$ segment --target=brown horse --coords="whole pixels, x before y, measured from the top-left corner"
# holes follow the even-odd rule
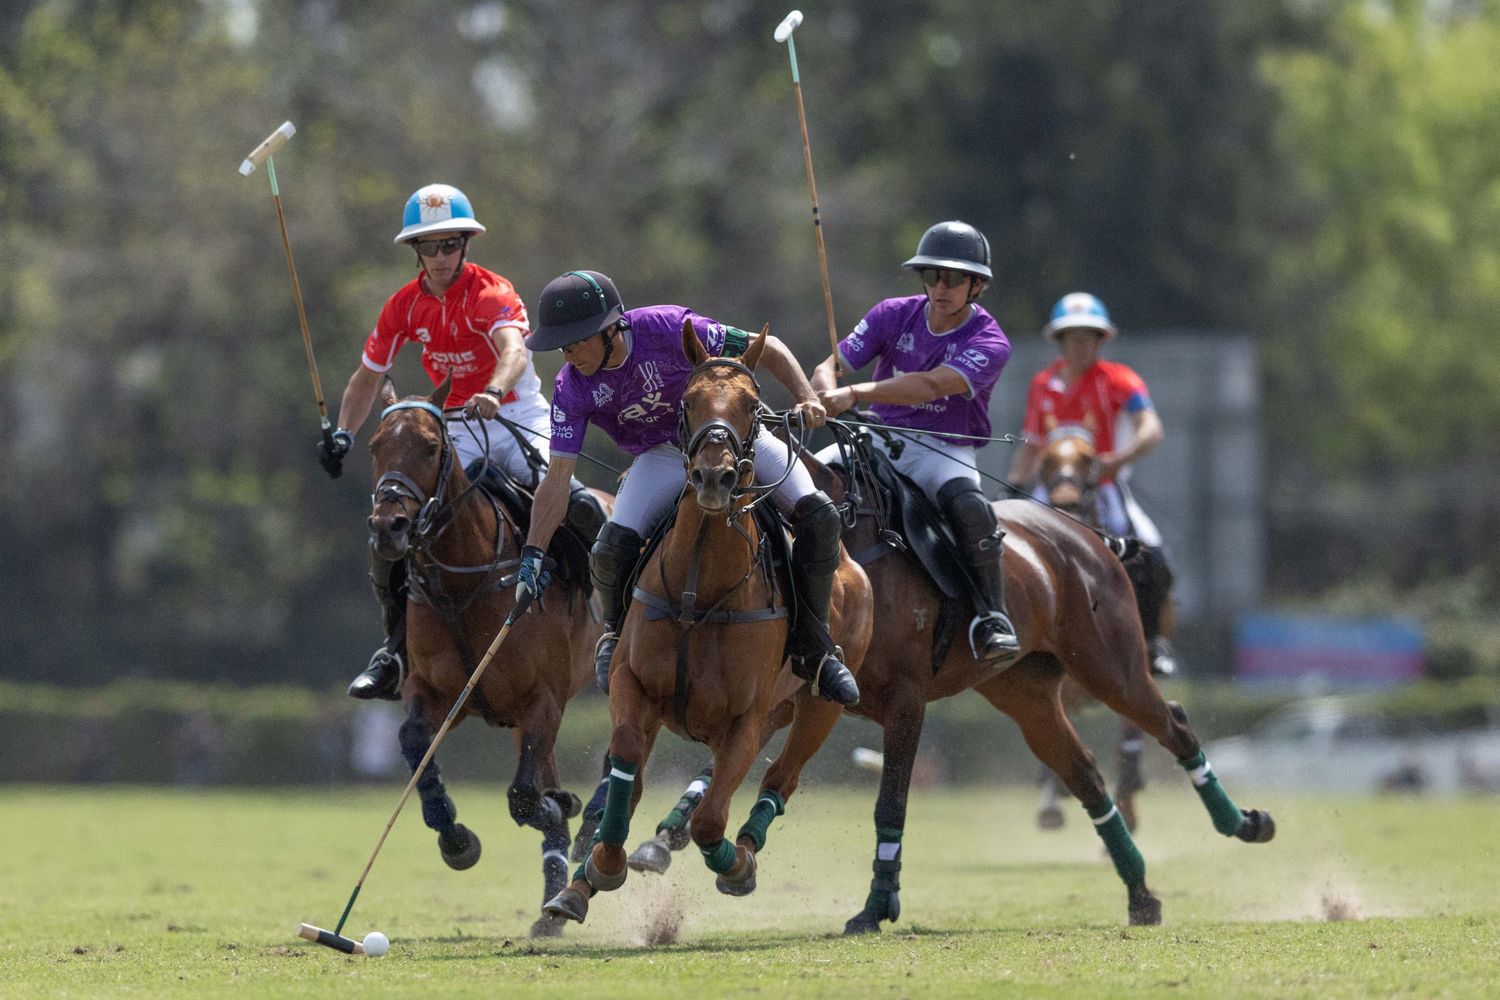
[[[661,727],[710,746],[716,777],[696,812],[691,833],[723,893],[743,896],[756,888],[756,853],[764,847],[769,825],[798,787],[800,771],[836,723],[841,706],[817,698],[783,664],[789,626],[785,592],[761,559],[761,535],[747,510],[752,496],[768,488],[750,486],[754,469],[748,447],[758,428],[759,391],[753,373],[765,345],[764,329],[739,359],[708,357],[690,324],[683,324],[682,349],[694,366],[681,403],[681,431],[690,488],[679,503],[674,525],[642,568],[611,667],[609,693],[612,724],[606,804],[592,845],[569,888],[546,906],[549,913],[582,921],[594,892],[619,888],[628,874],[624,844],[642,788],[640,777]],[[842,645],[849,670],[857,672],[871,636],[871,590],[860,567],[842,551],[831,600],[830,632]],[[773,708],[788,698],[791,730],[781,754],[766,770],[754,808],[732,843],[725,835],[730,800],[756,759]]]
[[[861,701],[849,711],[878,723],[884,732],[884,761],[875,817],[877,847],[872,888],[863,909],[846,924],[845,933],[869,932],[898,917],[900,857],[910,779],[928,703],[973,688],[1017,723],[1034,754],[1058,774],[1090,815],[1126,887],[1131,924],[1158,924],[1161,905],[1145,884],[1145,864],[1111,798],[1092,755],[1077,737],[1060,700],[1061,681],[1067,676],[1113,710],[1135,721],[1173,754],[1189,774],[1219,833],[1253,843],[1270,841],[1275,830],[1269,813],[1237,808],[1217,782],[1181,707],[1164,700],[1147,667],[1145,643],[1131,584],[1118,557],[1097,534],[1053,510],[1027,499],[994,504],[1006,534],[1004,557],[1006,605],[1021,640],[1022,656],[1002,670],[974,658],[966,642],[934,636],[940,621],[966,621],[973,612],[968,605],[945,614],[946,597],[912,554],[887,542],[881,515],[863,508],[844,543],[859,555],[875,591],[875,633],[860,673]],[[696,837],[697,818],[685,800],[646,846],[656,855],[689,818]],[[876,495],[874,482],[856,480],[866,500]],[[843,492],[830,476],[819,483],[830,495]],[[780,708],[772,724],[785,721]]]
[[[1049,433],[1040,456],[1039,481],[1050,505],[1095,527],[1099,527],[1098,498],[1100,475],[1093,433],[1079,425],[1061,425]],[[1140,553],[1126,563],[1137,592],[1137,603],[1146,631],[1154,672],[1163,673],[1156,669],[1155,642],[1171,636],[1174,624],[1170,602],[1165,600],[1169,577],[1165,580],[1146,563],[1148,553]],[[1114,798],[1130,832],[1137,828],[1136,794],[1145,788],[1141,765],[1145,734],[1130,718],[1122,718],[1116,756],[1118,767]],[[1037,815],[1037,824],[1044,829],[1057,829],[1065,824],[1058,798],[1066,792],[1056,774],[1044,766],[1042,777],[1042,803]],[[1069,677],[1064,679],[1061,696],[1065,710],[1072,716],[1095,700]],[[1154,600],[1162,607],[1154,630],[1148,622],[1152,588],[1160,589]]]
[[[386,408],[370,444],[376,484],[369,524],[371,546],[385,559],[408,561],[407,636],[410,671],[401,688],[407,717],[399,732],[403,756],[414,771],[513,604],[515,573],[526,529],[504,505],[466,477],[456,455],[439,402],[447,397],[447,380],[429,397],[400,400],[387,382],[380,397]],[[554,747],[566,703],[592,680],[592,649],[601,629],[580,589],[556,588],[545,605],[522,617],[454,722],[476,715],[491,725],[514,728],[519,762],[507,796],[514,821],[541,831],[544,902],[567,883],[568,820],[580,810],[577,797],[560,789]],[[437,832],[441,854],[450,867],[461,870],[474,865],[480,854],[479,838],[459,822],[434,759],[417,784],[425,824]],[[532,936],[560,935],[562,923],[544,913],[531,927]]]

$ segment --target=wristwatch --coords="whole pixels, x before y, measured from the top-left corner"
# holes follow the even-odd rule
[[[494,396],[499,400],[503,400],[506,393],[502,388],[494,385],[485,386],[483,392]]]

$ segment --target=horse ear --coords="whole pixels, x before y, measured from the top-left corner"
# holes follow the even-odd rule
[[[769,331],[769,325],[766,324],[744,352],[740,359],[747,368],[754,370],[760,360]]]
[[[428,399],[429,403],[441,409],[449,394],[452,380],[451,371],[444,379],[442,383],[436,388],[434,392]]]
[[[682,346],[684,355],[694,367],[707,359],[707,352],[697,335],[690,318],[684,318],[682,330]]]
[[[379,397],[382,403],[386,406],[391,405],[398,401],[398,396],[390,379],[383,377],[380,382]]]

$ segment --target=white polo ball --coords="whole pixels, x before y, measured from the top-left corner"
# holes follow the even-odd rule
[[[389,951],[390,943],[386,935],[378,931],[371,931],[364,938],[362,944],[366,955],[372,957],[384,956]]]

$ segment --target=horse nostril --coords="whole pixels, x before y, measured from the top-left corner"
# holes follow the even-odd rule
[[[691,486],[696,490],[701,489],[703,478],[701,470],[694,468],[689,475],[689,481]]]
[[[729,491],[733,489],[737,482],[738,478],[738,472],[732,470],[722,470],[719,475],[719,488],[725,491]]]
[[[410,520],[405,514],[395,516],[391,521],[390,530],[392,534],[404,534],[407,530],[410,524]]]

